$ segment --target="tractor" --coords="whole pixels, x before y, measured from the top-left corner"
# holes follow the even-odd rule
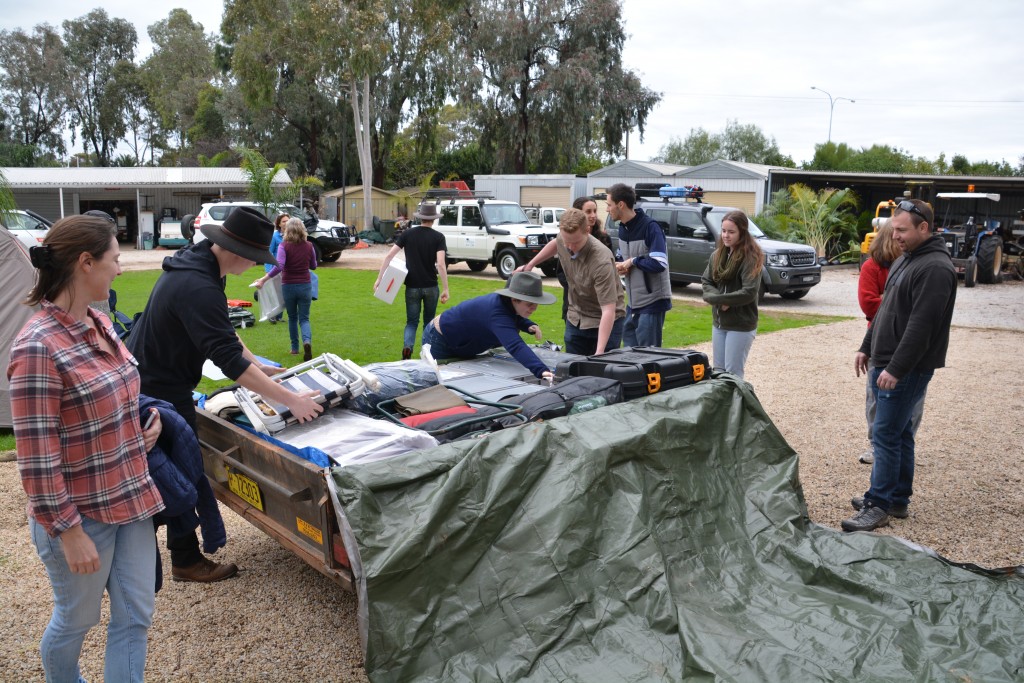
[[[937,232],[944,240],[958,273],[963,275],[965,287],[974,287],[976,283],[993,284],[1001,282],[1003,262],[1004,240],[1003,231],[998,220],[991,220],[991,205],[1000,200],[1000,194],[969,192],[940,192],[935,197],[943,201],[945,210],[942,226]],[[980,209],[986,216],[979,222],[975,221]]]

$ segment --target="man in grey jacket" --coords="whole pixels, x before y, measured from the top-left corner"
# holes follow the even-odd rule
[[[891,220],[895,238],[905,253],[891,266],[879,309],[855,357],[855,373],[868,372],[876,400],[876,411],[872,431],[872,439],[875,455],[869,488],[863,497],[854,497],[850,503],[859,512],[841,523],[844,531],[870,531],[888,524],[890,517],[907,518],[914,474],[915,436],[912,424],[912,410],[924,393],[935,369],[944,366],[957,287],[957,276],[942,238],[932,233],[933,211],[927,203],[919,200],[900,201]]]

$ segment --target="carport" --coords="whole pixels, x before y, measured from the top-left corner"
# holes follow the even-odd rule
[[[187,214],[197,214],[204,202],[248,198],[248,180],[240,168],[88,167],[31,168],[7,167],[2,170],[8,181],[18,207],[32,210],[52,220],[94,209],[103,210],[115,217],[127,240],[142,248],[141,233],[156,231],[162,218],[178,219]],[[284,190],[292,181],[286,171],[280,170],[272,182],[275,189]]]

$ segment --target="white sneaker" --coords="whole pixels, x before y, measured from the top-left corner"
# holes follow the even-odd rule
[[[858,459],[860,463],[867,464],[873,464],[874,460],[873,450],[868,450],[859,455]]]

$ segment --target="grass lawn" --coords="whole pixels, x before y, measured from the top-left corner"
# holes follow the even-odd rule
[[[371,362],[400,360],[405,309],[401,292],[393,305],[386,305],[371,295],[376,272],[367,270],[323,269],[319,273],[320,298],[312,305],[311,316],[314,355],[330,352],[363,365]],[[711,307],[677,303],[667,315],[664,331],[664,346],[672,348],[684,348],[711,340]],[[258,323],[253,327],[238,331],[247,346],[255,353],[288,366],[296,363],[297,357],[290,355],[287,324]],[[134,271],[124,273],[115,280],[119,310],[131,316],[143,310],[151,290],[161,271]],[[450,277],[452,300],[446,305],[439,306],[439,312],[461,301],[497,290],[503,286],[499,281],[464,277]],[[835,321],[833,317],[768,313],[761,310],[758,331],[762,333]],[[545,338],[561,345],[564,329],[560,314],[561,288],[546,287],[560,299],[555,304],[539,307],[533,318],[544,332]],[[227,298],[252,300],[253,291],[247,285],[262,274],[262,268],[254,268],[241,277],[228,277]],[[231,383],[227,380],[216,382],[204,378],[197,390],[206,392]],[[13,435],[0,432],[0,450],[13,449]],[[258,318],[258,306],[253,306],[254,315]]]

